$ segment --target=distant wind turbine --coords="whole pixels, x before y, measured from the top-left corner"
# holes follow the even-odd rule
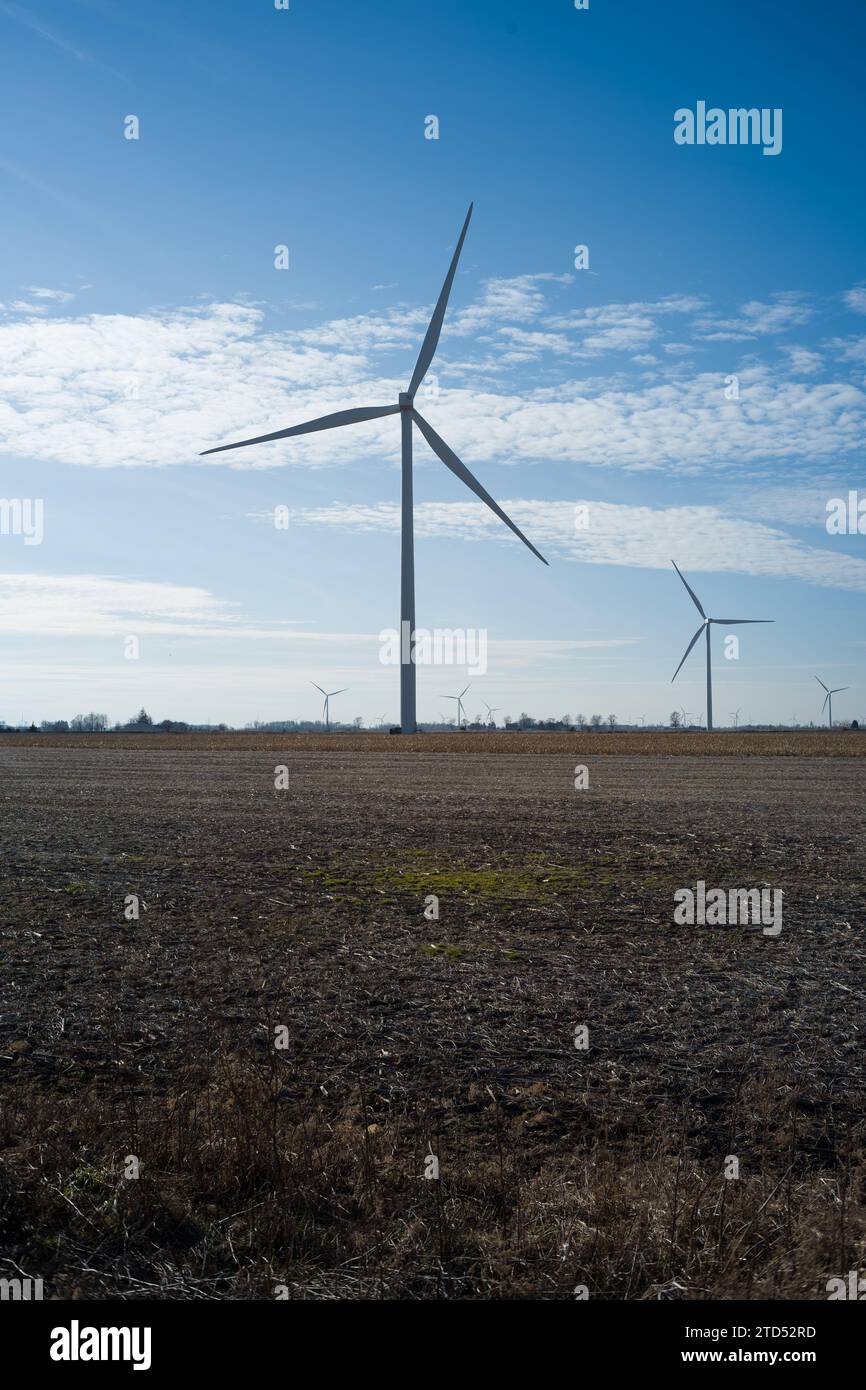
[[[707,708],[707,731],[713,731],[712,697],[711,650],[711,625],[715,623],[727,626],[746,624],[770,623],[775,620],[720,619],[708,617],[700,601],[679,570],[676,563],[672,560],[675,569],[693,601],[703,620],[701,625],[691,640],[672,679],[672,684],[702,632],[706,635]]]
[[[494,717],[495,713],[500,712],[501,707],[492,707],[483,701],[488,713],[488,720],[494,723],[496,722]]]
[[[412,425],[416,425],[432,450],[447,467],[498,516],[546,566],[546,560],[444,441],[414,407],[414,398],[429,369],[436,351],[452,285],[473,209],[471,203],[407,390],[400,393],[396,404],[342,410],[292,427],[203,451],[204,455],[361,422],[399,413],[401,417],[402,458],[401,529],[401,612],[400,645],[401,733],[416,733],[415,602],[413,510]]]
[[[738,727],[738,723],[740,712],[741,712],[739,708],[737,711],[732,712],[729,716],[732,720],[734,724],[735,729],[739,728]]]
[[[326,692],[323,688],[318,686],[314,681],[310,683],[324,695],[323,715],[326,725],[326,731],[330,732],[329,713],[329,699],[341,693],[345,693],[348,688],[344,688],[331,692]]]
[[[828,727],[832,729],[833,725],[832,716],[832,695],[851,688],[849,687],[843,687],[830,690],[816,675],[815,678],[825,691],[826,693],[825,699],[822,705],[822,714],[825,707],[828,708]]]
[[[471,685],[467,685],[459,695],[448,695],[443,698],[453,699],[457,701],[458,721],[458,730],[461,726],[461,721],[464,717],[462,701],[462,698],[467,692]]]

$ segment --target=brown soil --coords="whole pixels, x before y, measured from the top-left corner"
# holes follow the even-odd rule
[[[592,1298],[825,1297],[826,1280],[864,1263],[862,1018],[865,801],[857,735],[803,735],[819,756],[769,757],[750,735],[748,756],[617,757],[611,745],[640,735],[423,736],[417,740],[252,736],[15,740],[0,743],[2,861],[0,1061],[0,1276],[22,1268],[61,1296],[132,1297],[573,1297],[584,1286]],[[711,887],[782,888],[785,924],[777,939],[754,927],[674,927],[673,893],[702,879]],[[578,761],[589,766],[590,789],[574,789]],[[440,1160],[439,1180],[424,1180],[429,1151]],[[139,920],[124,918],[127,895],[139,897]],[[589,1028],[589,1050],[575,1047],[576,1026]],[[130,1154],[142,1162],[140,1178],[124,1176]],[[288,767],[288,788],[274,789],[277,765]],[[429,896],[438,898],[438,921],[424,916]]]

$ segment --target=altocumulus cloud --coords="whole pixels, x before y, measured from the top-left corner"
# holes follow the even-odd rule
[[[682,295],[646,303],[597,306],[564,314],[547,312],[546,298],[569,278],[539,275],[486,282],[475,302],[456,311],[444,334],[439,396],[421,406],[468,463],[553,461],[632,470],[717,472],[838,457],[863,447],[866,401],[860,382],[845,379],[843,362],[860,362],[858,339],[840,346],[837,380],[818,380],[803,371],[805,358],[760,363],[753,355],[739,368],[740,399],[726,399],[724,374],[718,371],[636,371],[627,357],[677,324],[670,360],[687,349],[688,320],[704,302]],[[131,315],[47,316],[34,312],[0,323],[0,447],[19,456],[98,467],[188,465],[208,446],[290,425],[340,408],[395,400],[427,322],[427,308],[397,306],[300,330],[272,330],[261,307],[232,303]],[[212,458],[207,467],[335,466],[366,456],[396,461],[400,442],[392,418]],[[736,320],[700,318],[694,326],[699,340],[720,332],[753,339],[802,324],[809,310],[794,296],[781,296],[770,304],[747,303]],[[629,373],[588,375],[594,359],[623,353]],[[461,350],[460,388],[450,389],[449,344]],[[522,364],[530,361],[543,368],[542,385],[529,386]],[[399,349],[407,358],[397,378],[392,354]],[[654,367],[652,354],[642,354],[641,367]]]

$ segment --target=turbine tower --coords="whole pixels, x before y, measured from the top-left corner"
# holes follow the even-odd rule
[[[310,683],[324,695],[323,715],[326,725],[326,731],[330,732],[329,713],[329,700],[340,693],[344,693],[349,688],[345,688],[332,692],[326,692],[323,688],[318,686],[314,681]]]
[[[713,731],[711,652],[711,627],[713,623],[728,626],[746,624],[771,623],[775,620],[720,619],[708,617],[700,601],[679,570],[673,559],[672,564],[693,601],[703,620],[701,625],[691,640],[672,679],[672,684],[702,632],[705,632],[706,642],[707,716],[707,731]]]
[[[833,726],[832,715],[832,694],[843,692],[851,687],[843,687],[830,690],[816,675],[815,678],[825,691],[826,693],[825,699],[822,705],[822,714],[825,707],[828,708],[828,726],[831,730]]]
[[[443,698],[453,699],[457,701],[458,719],[458,730],[461,726],[461,720],[464,716],[462,701],[462,697],[466,694],[471,685],[467,685],[459,695],[448,695]]]
[[[401,521],[401,607],[400,648],[401,734],[416,733],[415,606],[413,508],[413,424],[417,426],[429,446],[450,471],[484,502],[546,566],[546,560],[414,406],[414,398],[431,365],[438,343],[452,285],[473,209],[470,204],[450,266],[432,316],[407,390],[400,393],[397,404],[346,409],[285,429],[203,451],[202,456],[233,449],[361,422],[399,413],[401,417],[402,462]]]

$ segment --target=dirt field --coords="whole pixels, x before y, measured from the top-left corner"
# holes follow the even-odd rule
[[[804,735],[813,757],[750,742],[746,757],[722,734],[724,757],[613,753],[614,736],[527,735],[532,753],[486,749],[468,735],[412,741],[239,738],[23,739],[0,742],[0,832],[2,839],[0,1065],[0,1275],[23,1271],[62,1297],[356,1297],[826,1298],[826,1279],[865,1264],[862,997],[866,804],[858,735]],[[755,927],[674,926],[674,892],[704,879],[708,887],[773,887],[784,891],[784,926],[775,939]],[[575,763],[588,765],[589,789],[574,789]],[[288,767],[288,787],[274,788],[279,764]]]
[[[724,730],[709,734],[696,730],[645,732],[602,730],[598,732],[510,732],[484,733],[477,731],[434,732],[396,738],[377,732],[283,734],[277,733],[233,732],[206,734],[147,733],[65,734],[0,733],[0,749],[12,747],[97,748],[150,750],[346,752],[404,753],[519,754],[548,755],[553,753],[628,756],[773,756],[847,757],[866,756],[866,732],[818,729],[806,731],[755,732]]]

